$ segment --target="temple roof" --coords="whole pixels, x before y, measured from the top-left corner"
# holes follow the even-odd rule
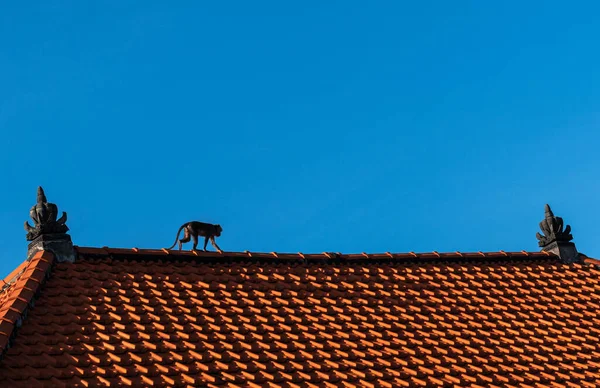
[[[199,252],[75,247],[76,261],[59,261],[51,251],[39,251],[5,279],[0,296],[0,386],[30,387],[45,386],[278,386],[301,387],[309,386],[406,387],[431,386],[484,387],[595,386],[600,376],[600,286],[598,261],[584,256],[577,262],[568,263],[550,252],[394,253],[344,255],[339,253],[297,254],[234,252]]]

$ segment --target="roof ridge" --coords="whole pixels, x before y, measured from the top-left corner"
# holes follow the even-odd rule
[[[184,251],[160,249],[118,248],[104,247],[100,248],[75,246],[78,255],[90,257],[99,256],[106,256],[117,259],[133,258],[154,260],[166,257],[175,257],[179,259],[212,260],[216,259],[231,261],[267,261],[288,262],[292,261],[309,262],[322,262],[326,261],[341,262],[389,261],[408,262],[468,262],[485,260],[489,262],[560,259],[556,254],[547,251],[529,252],[524,250],[517,252],[507,252],[503,251],[491,252],[446,252],[440,253],[436,251],[419,253],[412,252],[404,253],[393,253],[389,252],[379,253],[355,253],[345,254],[337,252],[328,252],[307,254],[300,252],[296,253],[256,252],[194,251]]]
[[[39,290],[52,266],[55,259],[54,254],[49,251],[39,251],[29,260],[24,261],[18,268],[9,275],[10,279],[10,283],[5,286],[0,293],[0,297],[4,297],[0,303],[0,357],[16,333],[16,329],[21,325],[21,322]],[[23,267],[22,271],[17,271]]]

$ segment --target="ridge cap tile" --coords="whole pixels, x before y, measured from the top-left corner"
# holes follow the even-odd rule
[[[392,253],[388,252],[380,253],[347,253],[349,254],[327,252],[319,253],[300,253],[254,252],[199,251],[155,249],[95,247],[84,247],[75,245],[74,247],[81,259],[97,259],[101,257],[107,257],[111,259],[122,258],[120,259],[135,258],[154,260],[163,263],[162,257],[171,263],[181,259],[188,260],[194,258],[201,260],[219,260],[223,262],[233,262],[246,259],[252,262],[265,261],[276,263],[301,262],[338,262],[342,263],[361,262],[373,262],[395,260],[400,263],[420,263],[425,266],[437,262],[454,261],[467,263],[474,262],[496,262],[497,260],[511,262],[521,259],[538,260],[559,260],[558,256],[552,253],[539,251],[529,252],[524,250],[511,252],[499,251],[481,252],[439,252],[435,251],[417,253],[413,252],[403,253]]]

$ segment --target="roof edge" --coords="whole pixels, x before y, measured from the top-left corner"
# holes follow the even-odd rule
[[[593,258],[587,256],[582,254],[582,261],[583,263],[592,265],[599,266],[600,268],[600,260]]]
[[[114,248],[104,247],[100,248],[75,246],[75,249],[80,257],[108,257],[116,259],[158,260],[168,258],[181,260],[220,261],[293,262],[374,262],[389,261],[405,263],[454,262],[478,262],[485,261],[496,262],[501,261],[560,260],[559,256],[548,251],[534,252],[523,251],[517,252],[471,252],[467,253],[455,252],[439,253],[435,251],[423,253],[410,252],[406,253],[362,253],[346,254],[330,252],[307,254],[302,253],[252,252],[247,251],[241,252],[230,252],[218,251],[214,252],[169,250],[163,249]]]
[[[30,259],[25,261],[14,271],[9,276],[13,276],[9,284],[0,291],[10,293],[7,299],[0,307],[0,358],[9,346],[23,320],[26,316],[29,308],[33,303],[50,272],[56,256],[50,251],[39,251]],[[21,267],[23,271],[17,272]]]
[[[1,293],[6,289],[7,289],[16,281],[29,265],[30,264],[30,260],[28,259],[24,261],[8,275],[6,276],[2,282],[2,287],[0,287],[0,293]]]

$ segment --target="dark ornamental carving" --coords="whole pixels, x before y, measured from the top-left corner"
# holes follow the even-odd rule
[[[544,235],[536,232],[536,236],[539,241],[539,246],[544,247],[554,242],[568,242],[572,240],[571,229],[570,225],[566,225],[563,231],[563,219],[554,215],[549,205],[545,204],[545,219],[538,224]]]
[[[57,220],[58,210],[56,205],[48,202],[42,187],[38,187],[37,196],[37,204],[32,207],[30,211],[30,216],[34,223],[33,227],[26,221],[24,225],[27,232],[26,238],[28,241],[32,241],[42,235],[51,234],[65,234],[69,229],[66,224],[67,218],[66,212],[62,212],[62,216]]]

